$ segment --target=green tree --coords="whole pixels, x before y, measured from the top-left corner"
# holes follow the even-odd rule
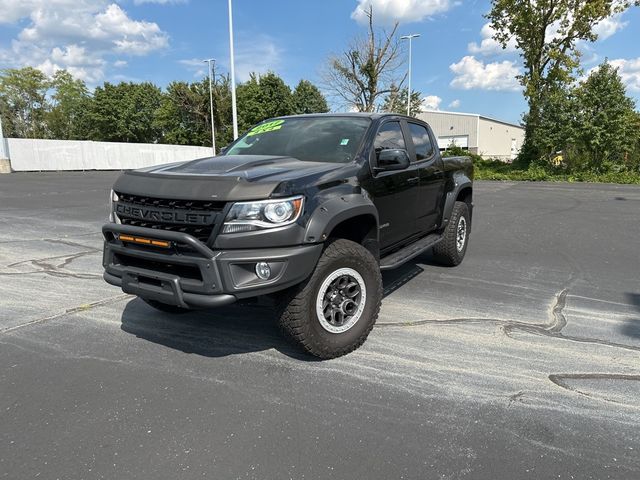
[[[306,80],[301,80],[295,88],[292,95],[293,109],[293,114],[323,113],[328,112],[329,109],[325,98],[318,88],[310,82]]]
[[[211,114],[208,77],[201,81],[193,83],[181,82],[172,82],[162,96],[160,107],[156,112],[155,125],[161,132],[161,139],[162,143],[211,146],[211,127],[210,118]],[[229,76],[223,76],[212,85],[214,118],[216,138],[216,147],[222,147],[232,141],[230,86]]]
[[[294,114],[291,90],[280,77],[272,72],[259,76],[252,73],[248,81],[238,86],[237,90],[238,104],[238,122],[240,131],[245,131],[255,124],[268,118]]]
[[[213,90],[214,108],[214,115],[216,131],[216,144],[219,149],[233,141],[233,130],[231,121],[232,117],[231,84],[230,76],[222,76],[215,82]]]
[[[526,122],[525,143],[519,160],[526,165],[540,157],[538,131],[543,100],[554,89],[561,88],[572,81],[579,62],[580,53],[577,47],[579,41],[595,41],[597,37],[594,27],[601,21],[627,8],[632,2],[625,0],[539,0],[535,2],[527,0],[492,0],[492,8],[487,16],[495,32],[494,39],[506,49],[508,42],[515,41],[523,61],[524,73],[520,78],[529,109],[525,117]]]
[[[45,138],[47,134],[45,118],[49,107],[46,96],[49,88],[49,82],[46,76],[40,71],[31,67],[27,67],[19,69],[7,69],[2,71],[0,75],[0,112],[2,119],[4,135],[22,138]]]
[[[102,86],[95,89],[88,117],[91,123],[90,139],[101,141],[152,143],[157,142],[160,138],[160,132],[155,122],[156,113],[161,103],[161,90],[153,84],[147,82],[138,84],[122,82],[116,85],[107,82]]]
[[[408,88],[399,89],[396,85],[392,85],[390,89],[391,90],[384,99],[381,111],[391,113],[397,113],[405,115],[407,112],[407,106]],[[421,96],[422,98],[422,93],[418,91],[413,91],[411,95],[411,102],[410,115],[414,117],[423,112]]]
[[[191,145],[211,145],[210,127],[208,122],[210,114],[209,103],[208,80],[205,88],[204,81],[190,84],[182,81],[177,81],[169,83],[167,90],[163,93],[159,108],[156,111],[154,122],[155,126],[161,131],[161,142],[170,144]]]
[[[382,39],[374,27],[373,20],[373,12],[370,7],[366,13],[368,18],[368,33],[366,38],[358,38],[352,41],[348,48],[341,55],[331,57],[323,76],[327,91],[347,107],[363,112],[373,112],[377,110],[384,95],[391,93],[391,87],[398,84],[397,72],[403,63],[400,46],[396,34],[398,23],[395,24],[390,32],[382,32]]]
[[[580,151],[585,153],[592,169],[598,172],[605,172],[610,169],[612,165],[623,165],[629,161],[629,156],[633,154],[637,145],[640,135],[637,129],[637,115],[634,101],[626,95],[626,90],[617,70],[606,61],[590,74],[588,78],[575,89],[575,94],[578,113],[576,120],[575,139]]]
[[[60,70],[55,73],[51,81],[50,85],[54,90],[51,96],[51,107],[46,116],[49,137],[56,139],[85,139],[88,135],[88,125],[86,113],[90,105],[90,96],[86,85],[82,80],[76,79],[66,70]]]
[[[236,90],[237,96],[238,120],[238,126],[239,132],[243,132],[247,130],[253,125],[267,118],[266,110],[261,99],[261,94],[258,75],[251,73],[249,80],[239,85]]]
[[[541,99],[537,148],[542,159],[551,160],[556,157],[558,153],[567,150],[574,142],[574,135],[576,127],[576,120],[578,115],[574,92],[570,87],[552,89],[548,95]],[[580,160],[574,156],[572,161],[576,162]],[[575,164],[572,169],[581,167]]]

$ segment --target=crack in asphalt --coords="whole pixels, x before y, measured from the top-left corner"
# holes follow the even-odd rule
[[[90,254],[99,252],[100,250],[93,248],[77,253],[72,254],[60,255],[42,258],[40,259],[32,259],[24,260],[7,265],[7,268],[14,268],[21,265],[29,263],[42,264],[46,264],[51,268],[62,268],[70,263],[77,258]],[[46,261],[55,260],[59,259],[64,259],[63,262],[55,266],[47,264]]]
[[[556,385],[567,390],[590,398],[594,398],[594,395],[578,389],[567,382],[569,380],[607,380],[636,381],[640,381],[640,375],[605,373],[570,373],[568,374],[552,374],[548,376],[549,380]],[[627,405],[627,403],[620,402],[609,398],[601,398],[602,400],[614,403]]]
[[[543,324],[532,324],[518,321],[486,318],[459,318],[444,320],[427,320],[408,322],[393,322],[379,323],[375,327],[397,327],[402,328],[438,324],[448,325],[463,324],[492,323],[500,325],[502,330],[507,337],[516,340],[512,335],[514,331],[518,330],[533,334],[576,342],[596,344],[633,351],[640,351],[640,347],[603,340],[595,338],[571,336],[561,333],[568,323],[564,314],[569,288],[564,288],[556,296],[551,308],[550,322]],[[551,374],[547,377],[552,383],[564,389],[591,398],[595,397],[570,385],[566,380],[613,380],[640,381],[640,375],[619,374],[611,373],[604,374],[584,373],[570,373],[566,374]],[[509,406],[515,402],[521,402],[524,395],[523,390],[509,396]],[[626,403],[606,398],[601,398],[605,401],[626,405]],[[575,283],[572,279],[569,284]]]
[[[510,407],[512,403],[517,402],[521,402],[523,397],[524,397],[525,393],[524,391],[520,391],[516,393],[509,396],[509,405]]]
[[[45,239],[43,240],[50,243],[66,245],[74,247],[78,247],[90,250],[93,250],[97,252],[103,251],[99,248],[87,245],[82,244],[68,240],[62,239]],[[86,234],[82,235],[83,236],[99,234],[102,232],[94,232],[96,233]]]
[[[0,244],[24,243],[33,242],[38,242],[45,241],[53,243],[65,243],[65,241],[60,239],[40,238],[33,238],[31,239],[9,240],[0,240]],[[101,234],[101,230],[96,232],[92,232],[81,234],[75,234],[70,237],[74,238],[79,237],[84,237]],[[78,244],[76,245],[81,246],[84,248],[94,248],[84,245]]]
[[[562,339],[574,342],[596,344],[640,352],[640,347],[595,338],[567,335],[561,332],[568,323],[563,311],[566,306],[566,301],[569,289],[565,288],[557,294],[551,309],[551,318],[549,323],[541,324],[534,324],[520,321],[491,318],[469,318],[435,319],[404,322],[384,322],[375,324],[375,328],[396,328],[417,327],[425,325],[445,325],[491,323],[500,325],[504,334],[510,338],[516,340],[512,335],[517,330],[536,335]]]
[[[57,271],[35,270],[36,271],[24,272],[0,272],[0,276],[22,276],[38,274],[44,274],[55,277],[71,278],[84,279],[100,279],[104,277],[100,274],[82,273],[61,272]]]
[[[67,309],[63,312],[27,322],[22,324],[9,327],[0,330],[0,334],[5,334],[25,327],[43,323],[76,313],[89,310],[123,300],[129,298],[133,298],[134,296],[127,294],[121,294],[112,297],[81,305]]]
[[[101,252],[101,250],[93,247],[90,247],[69,241],[48,239],[48,242],[64,244],[70,246],[87,248],[87,250],[72,254],[52,256],[39,259],[34,259],[24,260],[10,264],[5,268],[14,268],[23,265],[30,264],[40,269],[28,272],[0,272],[0,276],[18,276],[35,274],[40,273],[56,277],[67,277],[81,279],[89,279],[102,278],[102,275],[98,274],[66,271],[65,268],[77,259],[89,255]],[[56,260],[63,260],[58,263],[50,263]]]

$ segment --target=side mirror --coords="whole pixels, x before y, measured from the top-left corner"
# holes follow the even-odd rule
[[[384,149],[377,152],[377,160],[378,166],[374,169],[377,171],[392,171],[403,170],[409,167],[410,163],[409,157],[407,151],[403,149]]]
[[[228,147],[223,147],[219,149],[218,153],[221,155],[222,155],[227,151]]]

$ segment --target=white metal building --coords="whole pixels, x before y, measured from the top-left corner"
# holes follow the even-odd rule
[[[429,124],[437,137],[440,149],[445,150],[449,145],[454,144],[488,159],[490,158],[511,161],[518,155],[524,141],[524,127],[477,114],[440,111],[426,111],[417,116]]]

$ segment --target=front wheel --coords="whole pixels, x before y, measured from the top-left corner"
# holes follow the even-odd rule
[[[307,281],[286,293],[281,301],[279,322],[285,333],[312,355],[325,359],[335,358],[346,354],[360,347],[364,342],[375,324],[380,308],[382,296],[382,279],[377,261],[370,252],[360,245],[349,240],[337,239],[327,245],[313,273]]]

